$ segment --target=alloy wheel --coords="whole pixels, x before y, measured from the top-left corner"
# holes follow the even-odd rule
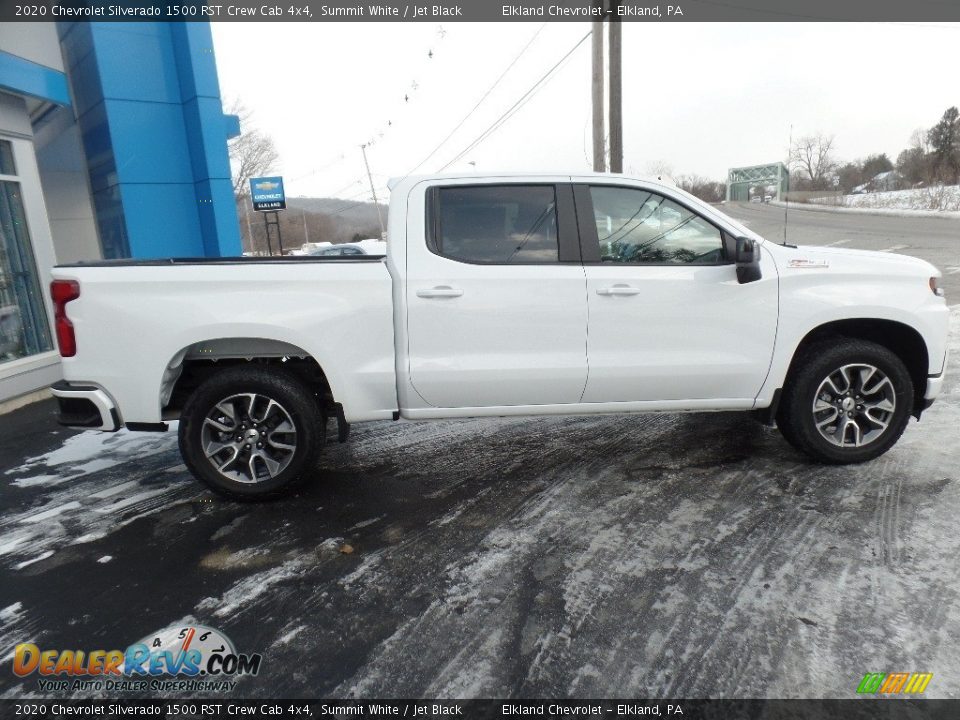
[[[876,441],[887,430],[896,409],[896,392],[890,378],[875,366],[865,363],[855,363],[842,366],[829,374],[820,384],[812,405],[814,425],[821,436],[833,445],[840,447],[862,447]]]
[[[243,393],[229,396],[214,405],[205,417],[201,432],[201,445],[205,456],[218,473],[231,480],[244,483],[256,483],[276,477],[290,465],[297,448],[297,431],[290,414],[279,402],[263,394],[255,393]]]

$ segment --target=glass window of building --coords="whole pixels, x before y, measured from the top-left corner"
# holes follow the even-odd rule
[[[50,331],[44,306],[42,291],[25,216],[21,184],[18,180],[12,143],[0,138],[0,363],[36,354],[53,349]]]

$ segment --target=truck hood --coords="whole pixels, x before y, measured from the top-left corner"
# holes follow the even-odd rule
[[[941,272],[929,262],[913,257],[894,253],[860,250],[836,247],[806,246],[793,247],[778,245],[774,245],[776,257],[788,268],[805,269],[826,269],[831,268],[851,272],[897,274],[928,277],[941,276]]]

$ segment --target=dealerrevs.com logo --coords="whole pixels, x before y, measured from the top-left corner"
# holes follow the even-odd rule
[[[21,643],[15,647],[12,670],[17,677],[26,678],[37,674],[40,691],[137,691],[146,692],[169,691],[206,691],[221,692],[233,690],[240,676],[257,675],[261,667],[262,655],[238,653],[230,639],[218,630],[200,625],[170,626],[129,646],[126,650],[69,650],[41,649],[34,643]]]

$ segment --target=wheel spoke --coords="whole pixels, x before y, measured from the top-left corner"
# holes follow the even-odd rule
[[[270,399],[260,421],[267,422],[271,416],[275,412],[282,412],[281,408],[274,400]]]
[[[892,412],[895,410],[895,406],[890,400],[883,398],[878,401],[864,400],[862,403],[867,410],[879,410],[887,412]]]
[[[247,415],[250,420],[254,422],[258,422],[255,415],[255,406],[259,396],[256,394],[251,393],[249,396],[249,399],[247,411]]]
[[[206,443],[204,447],[204,451],[207,458],[215,457],[225,449],[230,448],[235,449],[235,444],[228,442],[209,441],[211,442]]]
[[[233,403],[224,401],[216,405],[216,409],[220,411],[226,418],[230,420],[233,425],[236,425],[236,410]]]
[[[858,388],[863,392],[870,379],[878,370],[872,366],[868,366],[861,369]]]
[[[843,388],[843,392],[846,392],[852,389],[852,380],[850,374],[850,370],[848,366],[843,366],[845,367],[840,368],[839,373],[845,383],[845,387]]]
[[[273,428],[272,433],[279,433],[283,434],[294,433],[295,435],[295,429],[292,423],[288,420],[284,419],[277,427]]]
[[[825,379],[824,384],[829,386],[831,390],[834,395],[841,395],[846,392],[846,388],[840,389],[836,384],[832,376],[829,376]]]
[[[889,421],[882,418],[877,417],[872,413],[877,409],[873,408],[868,408],[864,414],[866,418],[879,427],[880,430],[884,430],[888,427]]]
[[[844,422],[841,437],[841,444],[846,445],[847,434],[848,430],[852,430],[853,438],[853,445],[858,448],[862,442],[862,432],[857,422],[851,419],[848,419]]]
[[[227,433],[232,432],[235,426],[229,426],[213,418],[208,417],[204,419],[204,424],[209,425],[213,427],[220,432],[225,432]]]
[[[230,457],[221,463],[216,463],[214,458],[211,457],[219,472],[223,472],[238,459],[239,453],[239,448],[235,447],[229,448],[233,451]]]
[[[891,390],[893,389],[889,378],[882,376],[873,387],[869,388],[864,386],[862,391],[864,396],[871,396],[877,394],[885,385],[889,385]]]
[[[272,436],[267,439],[269,445],[274,448],[291,453],[295,451],[297,445],[275,441]]]
[[[280,471],[281,463],[274,459],[264,452],[260,451],[257,456],[262,460],[270,477],[274,477]]]
[[[818,428],[824,427],[834,423],[840,414],[836,408],[827,408],[833,411],[833,414],[825,418],[816,420],[816,424]]]

